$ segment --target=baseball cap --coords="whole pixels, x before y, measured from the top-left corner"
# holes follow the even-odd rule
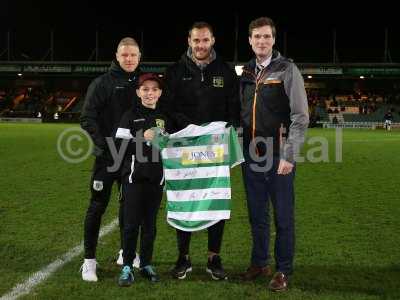
[[[158,84],[160,89],[162,89],[163,83],[161,78],[155,73],[144,73],[139,76],[138,85],[139,88],[144,82],[149,80],[152,81],[156,81]]]

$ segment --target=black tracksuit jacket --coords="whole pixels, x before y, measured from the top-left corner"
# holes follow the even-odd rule
[[[122,69],[117,61],[113,61],[108,72],[98,77],[92,81],[88,88],[80,120],[81,127],[88,132],[92,139],[95,146],[94,154],[110,160],[111,156],[106,141],[106,137],[114,138],[119,123],[123,114],[136,105],[138,99],[135,91],[137,86],[138,70],[131,73],[127,73]]]
[[[138,182],[142,183],[163,184],[163,170],[161,157],[158,149],[154,149],[149,143],[144,140],[143,133],[148,129],[154,127],[158,127],[170,133],[174,131],[165,115],[161,113],[159,109],[153,109],[147,108],[139,103],[136,108],[130,110],[123,115],[118,129],[116,133],[116,138],[130,140],[125,154],[122,169],[122,177],[123,183],[131,183]]]
[[[194,124],[199,125],[214,121],[225,121],[235,125],[239,125],[239,87],[237,75],[229,65],[217,56],[212,62],[207,65],[204,69],[200,69],[185,52],[180,60],[167,69],[165,76],[166,92],[167,111],[175,123],[177,128],[181,129],[185,127],[189,124]]]

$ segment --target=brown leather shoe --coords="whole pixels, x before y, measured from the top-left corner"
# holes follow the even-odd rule
[[[267,277],[272,275],[272,271],[270,267],[270,266],[263,267],[251,266],[245,271],[247,272],[242,273],[241,276],[242,280],[253,280],[257,278],[258,277],[263,276]]]
[[[278,292],[286,291],[288,287],[288,277],[284,274],[281,272],[276,272],[270,282],[268,286],[268,287],[271,291]]]

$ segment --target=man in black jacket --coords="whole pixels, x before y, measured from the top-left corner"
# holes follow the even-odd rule
[[[123,113],[129,110],[136,101],[137,68],[140,60],[140,52],[137,42],[132,38],[128,37],[121,40],[117,49],[116,58],[112,63],[109,71],[103,75],[93,80],[88,88],[81,116],[81,127],[89,133],[94,144],[94,153],[96,157],[91,180],[91,197],[84,224],[84,240],[85,258],[82,268],[82,279],[86,281],[97,281],[95,257],[101,219],[107,207],[114,181],[120,185],[120,170],[112,171],[107,169],[115,164],[106,140],[112,141]],[[120,208],[120,226],[122,226],[122,213]]]
[[[236,126],[239,120],[238,79],[232,68],[217,55],[213,48],[215,40],[211,26],[204,22],[198,22],[193,25],[189,31],[188,41],[189,47],[187,52],[183,54],[181,60],[167,69],[165,78],[167,87],[168,99],[168,113],[175,122],[175,126],[180,130],[190,124],[201,124],[214,121],[225,121]],[[220,220],[208,229],[208,253],[207,272],[216,280],[227,278],[219,256],[225,220]],[[191,233],[177,229],[177,237],[179,256],[173,271],[173,277],[183,279],[192,268],[189,256],[189,249]]]

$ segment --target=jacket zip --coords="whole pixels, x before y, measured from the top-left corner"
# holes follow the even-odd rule
[[[263,80],[259,80],[263,77],[263,74],[266,68],[264,68],[261,72],[261,73],[257,80],[257,76],[253,73],[245,70],[243,71],[246,72],[252,75],[255,79],[256,87],[255,86],[255,91],[253,99],[252,116],[252,138],[253,142],[255,138],[256,122],[256,114],[257,96],[258,90],[260,83]],[[256,154],[259,155],[259,153],[258,148],[254,144]]]
[[[255,138],[256,120],[256,113],[257,95],[257,85],[256,88],[253,100],[252,117],[252,137],[253,143]],[[259,153],[258,154],[258,149],[255,144],[255,149],[257,156]]]
[[[283,129],[284,131],[283,123],[281,123],[281,125],[279,129],[279,141],[280,151],[283,151]]]

